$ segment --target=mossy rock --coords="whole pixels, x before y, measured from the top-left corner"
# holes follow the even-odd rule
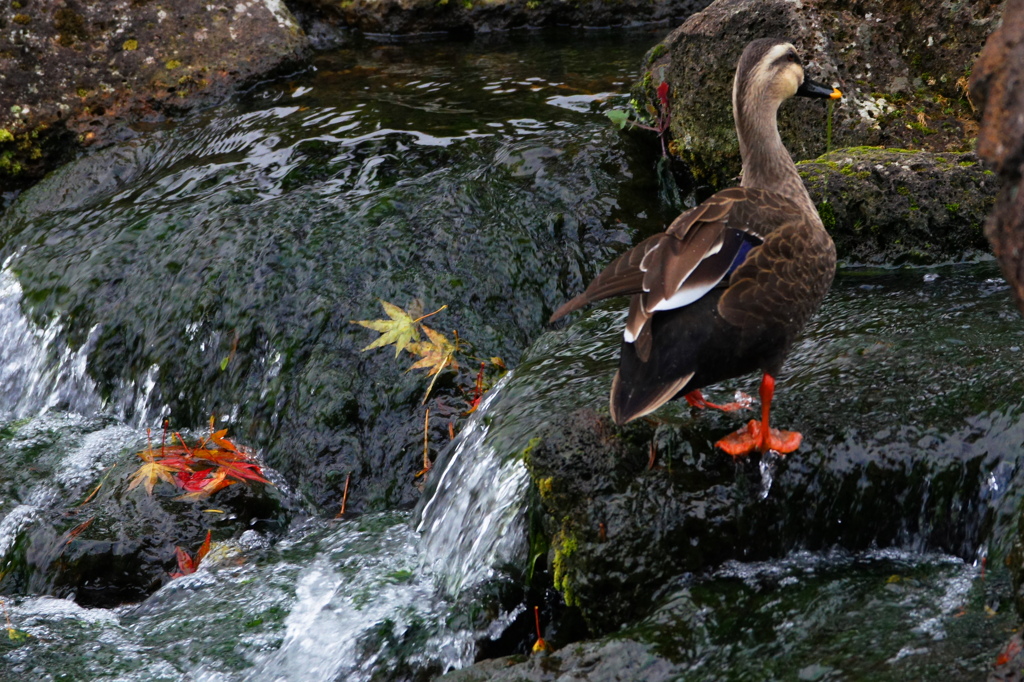
[[[732,118],[731,93],[736,62],[747,43],[756,38],[779,37],[791,40],[800,52],[809,77],[839,87],[845,95],[834,107],[830,137],[827,103],[796,98],[781,106],[778,125],[784,142],[796,160],[814,158],[834,147],[873,145],[914,148],[929,151],[967,152],[977,128],[974,109],[966,94],[967,67],[999,20],[1001,7],[979,0],[960,4],[951,11],[942,0],[911,4],[891,0],[851,9],[844,3],[735,0],[723,0],[694,15],[648,54],[640,81],[632,91],[639,110],[658,105],[654,90],[663,80],[670,84],[672,150],[690,165],[695,181],[718,189],[732,183],[740,171],[739,151]]]
[[[813,160],[799,163],[797,167],[812,196],[823,222],[835,241],[840,260],[850,264],[895,265],[907,264],[922,265],[984,257],[990,252],[982,231],[985,218],[995,199],[999,184],[985,170],[973,153],[933,153],[870,147],[859,147],[837,150]]]

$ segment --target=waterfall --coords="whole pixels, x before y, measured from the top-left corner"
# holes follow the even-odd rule
[[[439,478],[423,508],[417,528],[423,535],[421,541],[423,559],[438,575],[448,596],[457,597],[462,591],[494,576],[496,567],[503,565],[526,565],[525,497],[528,472],[519,457],[499,452],[488,441],[489,425],[487,416],[512,375],[508,375],[492,389],[453,445],[450,456],[434,472]]]
[[[95,339],[96,327],[91,332],[87,342],[77,349],[67,348],[60,340],[63,327],[59,318],[55,318],[45,328],[40,329],[25,317],[21,310],[22,290],[20,284],[5,264],[0,271],[0,419],[20,419],[39,415],[56,408],[87,415],[95,413],[101,406],[92,381],[86,374],[86,359],[91,346]]]

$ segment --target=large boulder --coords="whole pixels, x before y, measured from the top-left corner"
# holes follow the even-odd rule
[[[0,6],[0,189],[10,189],[30,183],[82,146],[132,134],[128,126],[157,122],[166,116],[224,96],[242,82],[268,72],[300,56],[307,46],[307,38],[287,8],[278,0],[249,0],[232,4],[213,3],[197,0],[177,0],[172,3],[121,0],[101,3],[72,0],[57,3],[20,0]]]
[[[0,467],[6,473],[0,484],[0,594],[41,594],[72,598],[81,605],[107,607],[144,600],[181,569],[176,559],[178,547],[194,557],[208,530],[216,543],[238,538],[247,531],[274,535],[285,529],[292,515],[291,502],[277,487],[256,481],[237,482],[210,494],[193,493],[161,479],[150,488],[135,475],[145,463],[133,453],[160,445],[146,443],[139,433],[104,417],[43,417],[29,421],[7,423],[0,432]]]
[[[834,147],[867,145],[922,149],[929,151],[967,151],[977,128],[966,88],[969,65],[1000,17],[1000,5],[983,0],[954,4],[941,0],[907,3],[887,1],[832,2],[828,0],[788,1],[719,0],[688,20],[648,54],[647,73],[636,92],[641,103],[656,101],[652,91],[664,80],[670,84],[672,150],[689,164],[697,182],[718,187],[730,182],[740,171],[739,149],[734,132],[730,101],[735,66],[745,45],[754,39],[773,35],[791,40],[801,54],[809,76],[840,88],[845,96],[832,113],[831,140]],[[797,160],[817,157],[829,149],[825,103],[800,101],[785,103],[780,112],[780,131],[787,147]]]
[[[798,168],[824,223],[834,239],[840,259],[846,263],[880,265],[912,264],[921,265],[981,257],[989,251],[981,226],[995,200],[997,181],[992,171],[985,169],[973,153],[933,153],[881,148],[861,147],[837,150],[811,161],[799,162]]]
[[[1024,0],[1008,0],[1005,12],[1005,20],[1000,28],[990,36],[972,74],[971,81],[971,96],[984,111],[978,138],[978,155],[993,164],[1003,182],[1003,187],[985,229],[1005,276],[1013,287],[1018,306],[1024,313],[1024,92],[1019,85],[1024,79]]]
[[[607,389],[621,337],[614,303],[588,312],[564,333],[540,339],[523,362],[506,389],[514,406],[521,384],[535,385],[530,409],[545,420],[539,425],[515,422],[532,440],[522,453],[535,487],[540,512],[533,519],[531,549],[548,541],[548,561],[553,583],[570,606],[578,607],[593,635],[613,632],[649,612],[664,587],[682,576],[698,575],[727,561],[764,561],[800,550],[819,551],[835,547],[854,552],[887,547],[934,550],[974,560],[981,546],[997,547],[1005,537],[992,520],[1012,511],[1011,494],[999,512],[990,487],[1012,467],[1024,426],[1019,395],[1019,326],[1011,315],[1004,288],[991,284],[990,265],[979,276],[952,269],[923,275],[913,271],[871,277],[862,273],[840,278],[791,358],[772,413],[776,424],[804,432],[801,450],[785,458],[757,457],[733,462],[712,444],[749,417],[671,404],[645,419],[617,428],[607,417]],[[712,387],[711,399],[725,402],[733,389],[756,392],[756,376]]]
[[[710,4],[710,0],[619,0],[612,2],[593,0],[582,2],[562,0],[374,0],[294,0],[304,19],[320,18],[336,25],[356,28],[370,33],[407,34],[443,31],[469,33],[555,25],[594,26],[618,26],[646,22],[682,20]]]

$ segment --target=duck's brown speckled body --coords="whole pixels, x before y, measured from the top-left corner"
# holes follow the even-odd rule
[[[763,419],[718,443],[734,456],[755,450],[793,451],[799,444],[800,435],[768,429],[768,415],[775,378],[798,333],[820,305],[832,281],[836,262],[835,249],[779,136],[775,117],[779,104],[792,95],[839,98],[839,92],[806,79],[793,46],[780,40],[764,39],[750,42],[739,61],[732,102],[743,162],[742,186],[725,190],[678,217],[664,233],[651,237],[613,261],[583,293],[561,307],[552,317],[553,321],[590,302],[624,294],[631,296],[619,369],[613,381],[610,404],[613,419],[621,424],[653,411],[677,395],[685,394],[692,404],[706,405],[699,388],[760,369],[764,374],[761,389]]]

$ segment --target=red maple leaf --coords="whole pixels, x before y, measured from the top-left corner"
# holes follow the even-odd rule
[[[208,476],[213,470],[211,467],[197,472],[187,471],[180,471],[176,476],[178,485],[186,491],[195,492],[203,489],[208,483]]]
[[[209,553],[211,542],[211,533],[208,529],[205,539],[194,558],[189,555],[186,551],[179,547],[176,547],[176,557],[179,571],[171,574],[171,578],[173,579],[194,573],[198,568],[203,558]]]
[[[663,106],[668,106],[668,100],[669,84],[663,81],[657,88],[657,95]]]

